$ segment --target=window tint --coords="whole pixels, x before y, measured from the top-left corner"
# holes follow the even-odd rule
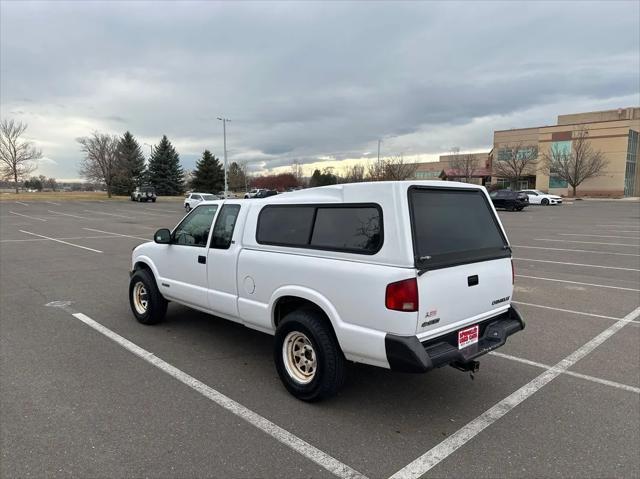
[[[236,222],[240,209],[240,205],[234,204],[229,204],[223,206],[217,218],[212,235],[211,248],[228,249],[231,243]]]
[[[381,241],[380,214],[378,209],[374,207],[342,207],[328,208],[318,207],[311,242],[312,247],[326,248],[340,250],[357,250],[369,253],[374,253],[381,247]]]
[[[315,207],[311,206],[275,206],[265,208],[261,211],[258,222],[257,241],[261,243],[278,245],[297,246],[307,245],[310,237]]]
[[[452,264],[486,260],[493,258],[510,256],[510,251],[504,247],[507,245],[483,193],[478,190],[473,190],[410,188],[409,194],[416,266],[427,269],[446,266]]]
[[[210,205],[206,206],[200,206],[194,209],[182,222],[174,231],[173,236],[173,243],[179,245],[185,245],[202,247],[206,246],[212,222],[218,207],[217,205]]]
[[[378,207],[366,205],[316,206],[296,205],[286,206],[267,206],[260,213],[256,237],[257,243],[305,248],[355,252],[365,254],[373,254],[381,248],[383,238],[381,213]]]

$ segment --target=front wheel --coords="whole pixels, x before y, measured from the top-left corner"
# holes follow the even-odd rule
[[[140,323],[148,325],[155,324],[163,320],[166,313],[168,303],[164,297],[160,294],[153,276],[148,270],[137,270],[131,277],[129,288],[129,294],[130,306],[134,316]]]
[[[186,212],[189,212],[191,209],[190,205],[188,204],[186,204],[185,207]]]
[[[156,202],[156,198],[152,198],[151,201],[155,203]]]
[[[274,353],[274,358],[277,371],[285,387],[292,395],[301,400],[310,402],[322,400],[335,395],[344,382],[345,374],[345,359],[329,323],[327,319],[311,309],[301,309],[289,313],[277,327],[275,336]]]
[[[545,206],[549,205],[549,200],[545,198],[543,198],[541,202],[541,204]]]

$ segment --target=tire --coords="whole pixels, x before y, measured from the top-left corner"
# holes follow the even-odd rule
[[[327,320],[314,310],[310,309],[300,309],[289,313],[276,328],[274,350],[274,360],[278,374],[285,387],[292,395],[301,400],[309,402],[313,402],[328,398],[336,394],[345,381],[345,359],[333,332]],[[302,361],[310,361],[315,366],[312,370],[308,365],[298,363],[292,354],[305,350],[304,354],[297,358]]]
[[[151,200],[154,204],[156,202],[156,198],[152,198]]]
[[[545,198],[544,197],[541,201],[541,204],[545,206],[548,206],[549,204],[549,200]]]
[[[147,325],[156,324],[163,320],[166,314],[168,301],[160,294],[153,276],[148,270],[141,269],[136,271],[131,278],[129,288],[129,298],[130,306],[134,316],[138,322]]]
[[[519,207],[518,206],[517,211],[523,211],[524,207]]]
[[[191,209],[190,205],[188,204],[186,204],[185,207],[186,212],[189,212]]]

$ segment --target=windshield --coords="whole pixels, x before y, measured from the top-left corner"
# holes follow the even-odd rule
[[[210,194],[203,194],[202,197],[204,201],[211,201],[216,199],[216,197],[214,195]]]
[[[409,188],[409,203],[412,225],[415,260],[416,267],[423,269],[431,269],[510,256],[508,244],[501,230],[485,196],[481,190],[473,189],[456,189],[413,187]]]

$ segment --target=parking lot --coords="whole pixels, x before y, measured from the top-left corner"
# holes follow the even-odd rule
[[[131,249],[162,227],[172,227],[183,215],[182,204],[159,199],[157,203],[32,201],[0,203],[0,343],[1,361],[0,420],[1,436],[0,477],[76,476],[81,477],[451,477],[639,477],[640,473],[640,203],[632,201],[579,201],[557,207],[530,207],[521,212],[499,212],[513,246],[516,272],[514,299],[528,325],[523,333],[512,336],[505,347],[482,358],[480,371],[474,376],[447,367],[422,375],[403,374],[356,364],[349,365],[347,384],[337,397],[315,405],[297,401],[282,387],[272,361],[272,337],[171,303],[166,321],[152,328],[135,322],[127,298]]]

